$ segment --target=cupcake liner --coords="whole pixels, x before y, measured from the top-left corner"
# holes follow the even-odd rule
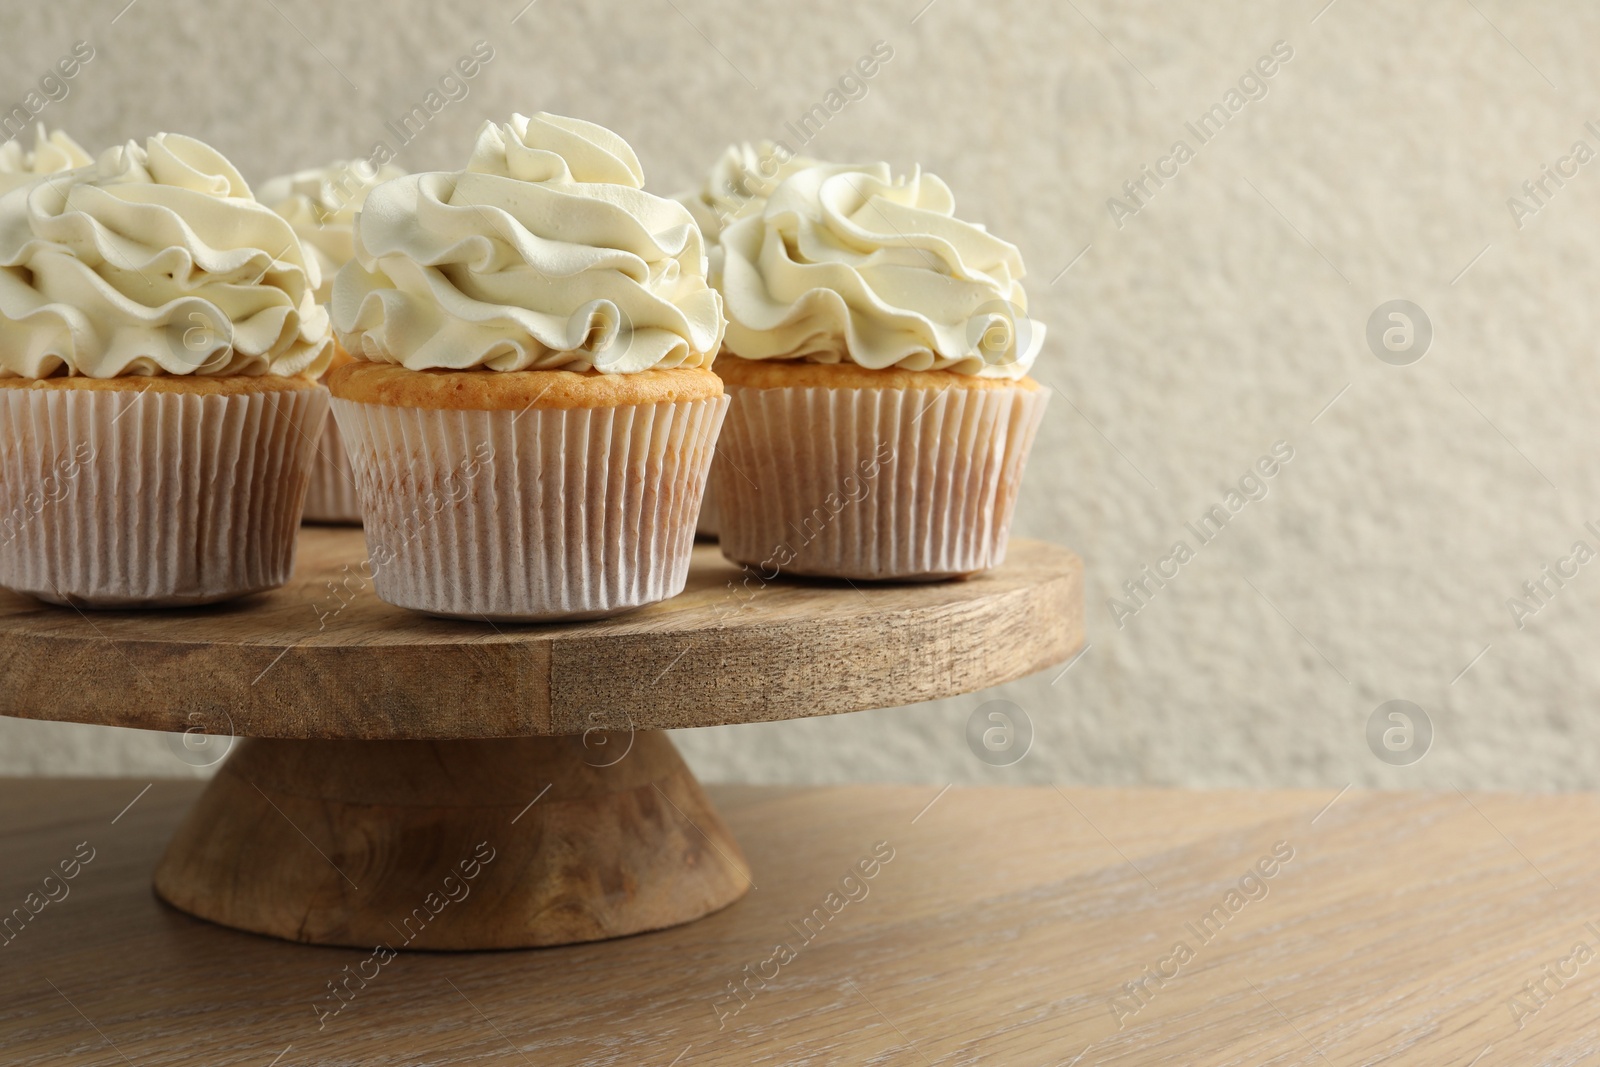
[[[729,385],[733,400],[715,468],[720,544],[728,559],[761,569],[767,576],[782,573],[861,579],[930,580],[970,574],[1000,565],[1004,558],[1010,524],[1024,465],[1049,397],[1049,390],[1016,387],[995,389],[749,388]]]
[[[53,602],[89,607],[151,607],[205,604],[275,587],[289,580],[313,450],[327,412],[327,395],[310,389],[232,395],[13,388],[0,393],[0,585]]]
[[[328,418],[326,422],[313,459],[311,477],[305,505],[303,521],[309,523],[356,525],[361,524],[361,512],[353,472],[334,418]]]
[[[696,524],[696,538],[702,540],[716,540],[718,533],[718,517],[715,484],[716,480],[714,474],[707,482]],[[716,463],[713,458],[713,470]]]
[[[356,475],[376,593],[388,603],[441,616],[514,621],[599,617],[668,598],[684,589],[693,545],[694,526],[728,399],[724,396],[697,401],[569,410],[475,411],[396,407],[335,399],[332,405]]]

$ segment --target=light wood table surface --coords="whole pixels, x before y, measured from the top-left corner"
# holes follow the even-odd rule
[[[741,1064],[1255,1065],[1548,1067],[1593,1063],[1600,1049],[1599,797],[1458,794],[963,788],[859,786],[811,789],[715,787],[709,791],[747,852],[756,888],[731,907],[689,925],[615,941],[502,953],[404,953],[378,964],[367,951],[294,945],[213,926],[158,903],[149,887],[152,867],[200,784],[165,781],[0,780],[0,913],[61,893],[0,944],[0,1062],[10,1067],[301,1067],[305,1065],[676,1065]],[[1293,857],[1232,902],[1227,893],[1275,847]],[[376,975],[342,999],[330,1000],[328,984],[356,971]],[[90,849],[71,882],[45,878]],[[1203,941],[1193,930],[1209,912],[1220,929]],[[809,941],[793,926],[821,908]],[[874,878],[843,882],[863,859]],[[1146,993],[1134,1002],[1123,985],[1143,980]],[[1171,953],[1182,940],[1193,954],[1179,965]],[[1513,997],[1538,1010],[1513,1017]],[[752,973],[744,999],[726,999]]]

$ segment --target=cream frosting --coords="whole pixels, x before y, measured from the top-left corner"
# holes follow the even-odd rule
[[[93,157],[62,130],[49,131],[41,122],[35,126],[33,150],[24,151],[19,140],[13,139],[0,146],[0,195],[43,177],[93,164]]]
[[[240,375],[316,375],[326,368],[332,351],[328,314],[314,299],[320,273],[287,221],[257,202],[239,172],[215,148],[183,135],[165,133],[105,150],[94,164],[0,195],[0,377],[44,378],[62,374],[103,378],[159,374]]]
[[[760,211],[771,194],[785,178],[800,170],[818,164],[816,160],[794,154],[772,141],[762,141],[754,143],[746,142],[729,145],[715,163],[699,187],[682,192],[673,197],[688,208],[708,241],[715,242],[722,230],[732,221]]]
[[[896,178],[887,164],[851,165],[818,164],[784,178],[758,212],[731,222],[720,236],[724,260],[720,280],[729,322],[724,345],[735,355],[751,359],[802,359],[823,363],[850,361],[873,369],[944,370],[986,377],[1017,379],[1026,375],[1043,343],[1045,328],[1028,317],[1019,249],[954,215],[954,197],[943,181],[918,169]]]
[[[704,239],[684,205],[643,191],[643,175],[635,154],[620,136],[593,123],[541,113],[483,126],[464,172],[419,174],[386,183],[371,191],[356,223],[354,259],[337,274],[332,312],[339,339],[355,355],[412,369],[566,369],[624,373],[708,364],[718,351],[724,327],[719,294],[707,284]]]
[[[257,199],[288,220],[301,240],[318,261],[322,282],[317,292],[318,302],[326,304],[330,300],[333,281],[338,270],[353,257],[353,236],[355,219],[371,189],[382,182],[404,176],[405,171],[389,163],[375,169],[364,160],[335,162],[325,167],[308,169],[268,180],[257,188]]]

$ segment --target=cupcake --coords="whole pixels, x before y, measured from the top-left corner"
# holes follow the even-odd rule
[[[356,222],[354,259],[336,276],[332,306],[336,333],[356,360],[328,376],[334,409],[355,473],[377,594],[393,604],[442,616],[517,621],[605,616],[677,594],[686,582],[694,522],[728,399],[710,366],[723,334],[721,300],[707,283],[704,241],[686,207],[643,191],[640,163],[619,135],[585,121],[539,114],[483,125],[465,171],[404,177],[374,188]]]
[[[721,233],[721,286],[729,322],[717,369],[733,400],[713,475],[724,555],[771,577],[780,572],[854,579],[931,580],[972,574],[1001,563],[1024,464],[1049,394],[1026,375],[1044,338],[1044,327],[1028,318],[1018,248],[955,216],[952,193],[940,179],[919,170],[896,178],[886,164],[859,166],[818,164],[784,178],[759,211],[734,221]]]
[[[760,212],[768,196],[788,175],[818,162],[807,157],[795,155],[783,145],[771,141],[745,142],[728,146],[699,186],[673,197],[688,208],[708,244],[708,278],[713,286],[719,285],[721,252],[718,241],[722,230],[736,219]],[[708,482],[696,528],[697,537],[714,540],[717,533],[715,482]]]
[[[94,164],[20,186],[0,197],[0,585],[50,601],[86,607],[144,607],[203,604],[274,587],[288,579],[313,449],[328,407],[314,380],[327,364],[331,343],[327,313],[314,301],[319,272],[286,221],[258,203],[236,169],[214,149],[186,136],[163,134],[105,151]]]
[[[42,123],[35,126],[34,147],[31,151],[24,151],[20,142],[14,139],[0,145],[0,195],[44,177],[90,165],[95,161],[80,145],[60,129],[50,133]]]
[[[344,161],[271,179],[259,186],[258,199],[289,221],[310,256],[317,260],[322,280],[315,298],[326,307],[329,303],[335,274],[353,255],[353,223],[369,191],[377,184],[404,175],[404,171],[390,164],[375,168],[364,160]],[[338,433],[336,421],[329,418],[319,441],[304,511],[305,522],[359,525],[360,512],[348,459]],[[351,357],[336,342],[329,370],[349,361]]]
[[[699,186],[679,193],[674,197],[688,209],[707,242],[710,267],[709,280],[717,285],[721,254],[716,243],[723,230],[737,219],[760,213],[767,199],[783,180],[797,171],[815,165],[818,161],[794,154],[783,145],[770,141],[734,143],[725,149]]]

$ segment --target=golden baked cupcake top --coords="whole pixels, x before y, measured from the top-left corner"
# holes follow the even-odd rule
[[[897,177],[885,163],[867,165],[816,164],[783,178],[758,211],[733,221],[721,232],[722,267],[719,281],[729,321],[724,347],[733,355],[750,360],[803,360],[818,363],[852,362],[868,369],[936,370],[1001,379],[1024,378],[1043,342],[1045,327],[1028,317],[1020,251],[979,225],[955,217],[953,195],[945,182],[919,169]]]
[[[0,377],[242,376],[319,374],[327,365],[332,343],[327,313],[314,299],[320,275],[287,221],[257,202],[240,173],[216,150],[194,138],[165,133],[105,150],[92,165],[45,177],[0,196]]]
[[[341,399],[370,404],[438,410],[506,411],[598,409],[664,403],[679,403],[720,397],[724,393],[722,380],[707,367],[646,370],[627,374],[605,374],[592,371],[548,370],[506,371],[481,370],[451,371],[412,371],[394,364],[357,360],[334,368],[325,380],[332,394]]]
[[[465,171],[418,174],[384,183],[370,192],[356,224],[354,258],[336,277],[332,304],[335,327],[344,346],[359,358],[413,370],[562,370],[624,373],[709,365],[723,337],[721,299],[707,283],[704,238],[681,203],[645,192],[638,158],[620,136],[596,124],[542,113],[483,125]]]
[[[895,366],[875,370],[843,358],[830,362],[810,360],[752,360],[725,354],[714,363],[714,370],[725,385],[759,389],[802,388],[902,390],[907,389],[930,390],[959,389],[978,392],[998,389],[1035,391],[1044,388],[1028,376],[1018,379],[957,373],[949,370],[910,370]]]
[[[256,395],[268,393],[287,393],[316,388],[316,381],[304,375],[287,376],[271,375],[157,375],[98,378],[83,376],[59,376],[38,379],[0,376],[0,390],[72,392],[110,392],[223,396]]]

